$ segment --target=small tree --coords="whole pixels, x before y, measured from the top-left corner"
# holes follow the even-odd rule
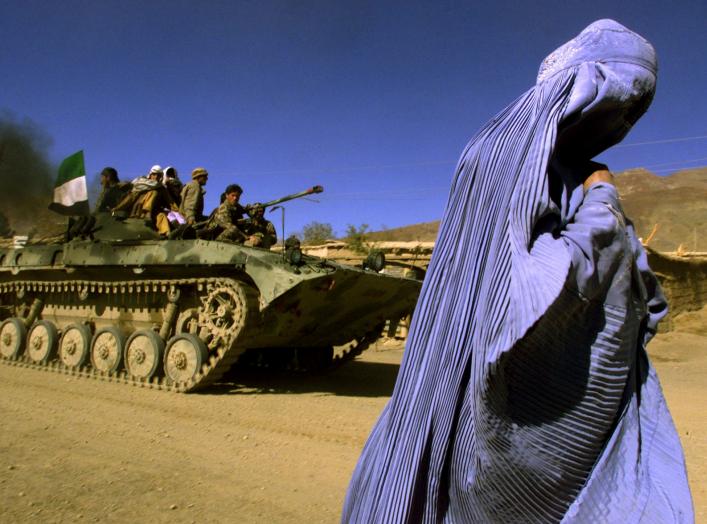
[[[304,243],[312,245],[321,244],[325,242],[325,241],[334,237],[333,229],[330,223],[321,223],[315,221],[304,226],[302,233]]]
[[[367,241],[368,224],[363,224],[358,227],[350,224],[347,227],[345,239],[348,248],[356,253],[363,254],[368,254],[370,250],[370,246]]]

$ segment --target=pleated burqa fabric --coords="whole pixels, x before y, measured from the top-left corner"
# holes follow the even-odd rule
[[[629,221],[624,217],[614,186],[598,182],[585,192],[581,183],[595,167],[589,159],[622,139],[650,103],[656,85],[656,53],[646,40],[612,20],[599,20],[544,60],[535,86],[490,121],[469,143],[459,161],[432,259],[417,306],[394,392],[364,447],[347,494],[342,521],[362,523],[385,522],[584,522],[589,523],[692,522],[693,515],[682,450],[657,378],[644,350],[666,308],[665,301]]]

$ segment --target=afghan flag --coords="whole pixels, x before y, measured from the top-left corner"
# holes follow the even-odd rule
[[[89,215],[90,211],[88,199],[87,185],[85,171],[83,151],[78,152],[64,159],[59,167],[58,174],[54,189],[53,202],[48,209],[63,215],[70,216]]]

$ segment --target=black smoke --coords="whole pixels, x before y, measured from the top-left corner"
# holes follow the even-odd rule
[[[14,233],[10,226],[9,221],[5,215],[0,212],[0,238],[9,237]]]
[[[49,135],[35,123],[28,119],[19,120],[6,111],[0,115],[0,215],[0,227],[5,223],[5,231],[0,231],[0,234],[7,234],[13,230],[18,234],[29,234],[48,235],[56,233],[58,224],[63,222],[61,218],[46,209],[52,199],[56,167],[49,161],[48,152],[53,142]]]

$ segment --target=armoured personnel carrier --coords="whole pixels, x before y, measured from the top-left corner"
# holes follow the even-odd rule
[[[295,366],[304,370],[324,369],[358,354],[377,338],[386,319],[402,318],[413,310],[420,288],[420,281],[386,275],[373,270],[341,265],[324,259],[303,255],[297,246],[275,251],[204,239],[162,240],[151,226],[142,219],[117,220],[108,213],[97,214],[89,235],[63,242],[17,245],[0,248],[0,360],[6,363],[183,392],[195,391],[214,383],[237,361],[278,366]],[[279,199],[275,203],[313,193],[314,189]]]

